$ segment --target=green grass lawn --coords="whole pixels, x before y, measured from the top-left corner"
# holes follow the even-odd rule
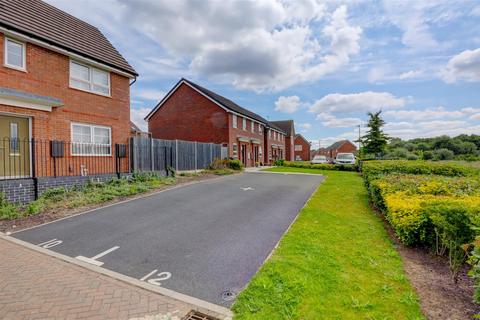
[[[301,212],[295,223],[281,241],[280,245],[272,256],[254,277],[248,286],[239,296],[233,307],[236,319],[424,319],[416,295],[404,273],[401,259],[385,230],[382,221],[370,208],[367,194],[360,176],[354,172],[324,171],[313,169],[289,168],[272,168],[267,171],[317,173],[324,174],[327,178],[321,185]]]

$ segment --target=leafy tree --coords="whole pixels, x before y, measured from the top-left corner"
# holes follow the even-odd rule
[[[381,154],[385,151],[388,141],[389,137],[382,131],[382,127],[385,125],[385,121],[380,117],[381,111],[374,113],[368,112],[369,120],[367,125],[369,129],[366,134],[362,138],[363,150],[365,154],[373,154],[377,155]]]
[[[450,160],[454,158],[454,154],[453,151],[450,150],[445,148],[443,148],[434,151],[434,159],[437,160]]]

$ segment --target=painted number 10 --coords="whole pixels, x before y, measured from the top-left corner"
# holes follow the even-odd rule
[[[64,242],[61,240],[56,239],[52,239],[50,240],[39,244],[37,245],[47,249],[51,248],[60,244]]]

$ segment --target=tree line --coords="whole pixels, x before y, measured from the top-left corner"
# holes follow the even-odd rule
[[[384,133],[382,129],[386,122],[381,118],[381,111],[374,113],[368,113],[369,119],[367,125],[368,129],[365,135],[360,140],[361,144],[360,153],[360,157],[365,158],[402,159],[415,160],[419,159],[430,160],[450,160],[454,159],[459,160],[476,161],[480,160],[480,135],[470,135],[462,134],[455,137],[450,137],[445,135],[429,138],[419,138],[408,140],[403,140],[399,138],[391,137]]]

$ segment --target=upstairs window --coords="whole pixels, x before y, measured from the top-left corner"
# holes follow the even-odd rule
[[[246,118],[243,118],[243,127],[242,125],[243,130],[245,130],[246,132],[247,128],[246,130],[247,124]]]
[[[4,60],[5,66],[24,71],[26,70],[26,47],[25,43],[10,39],[11,38],[5,38],[5,55]]]
[[[237,117],[234,113],[232,116],[232,126],[233,128],[237,128]]]
[[[262,125],[259,124],[258,126],[259,130],[260,135],[262,132]]]
[[[110,95],[110,73],[85,65],[72,61],[70,61],[70,86],[74,88],[95,93],[108,96]]]
[[[302,145],[295,145],[294,149],[295,147],[295,151],[302,151]]]
[[[254,133],[255,131],[255,124],[252,120],[251,122],[251,132]]]

